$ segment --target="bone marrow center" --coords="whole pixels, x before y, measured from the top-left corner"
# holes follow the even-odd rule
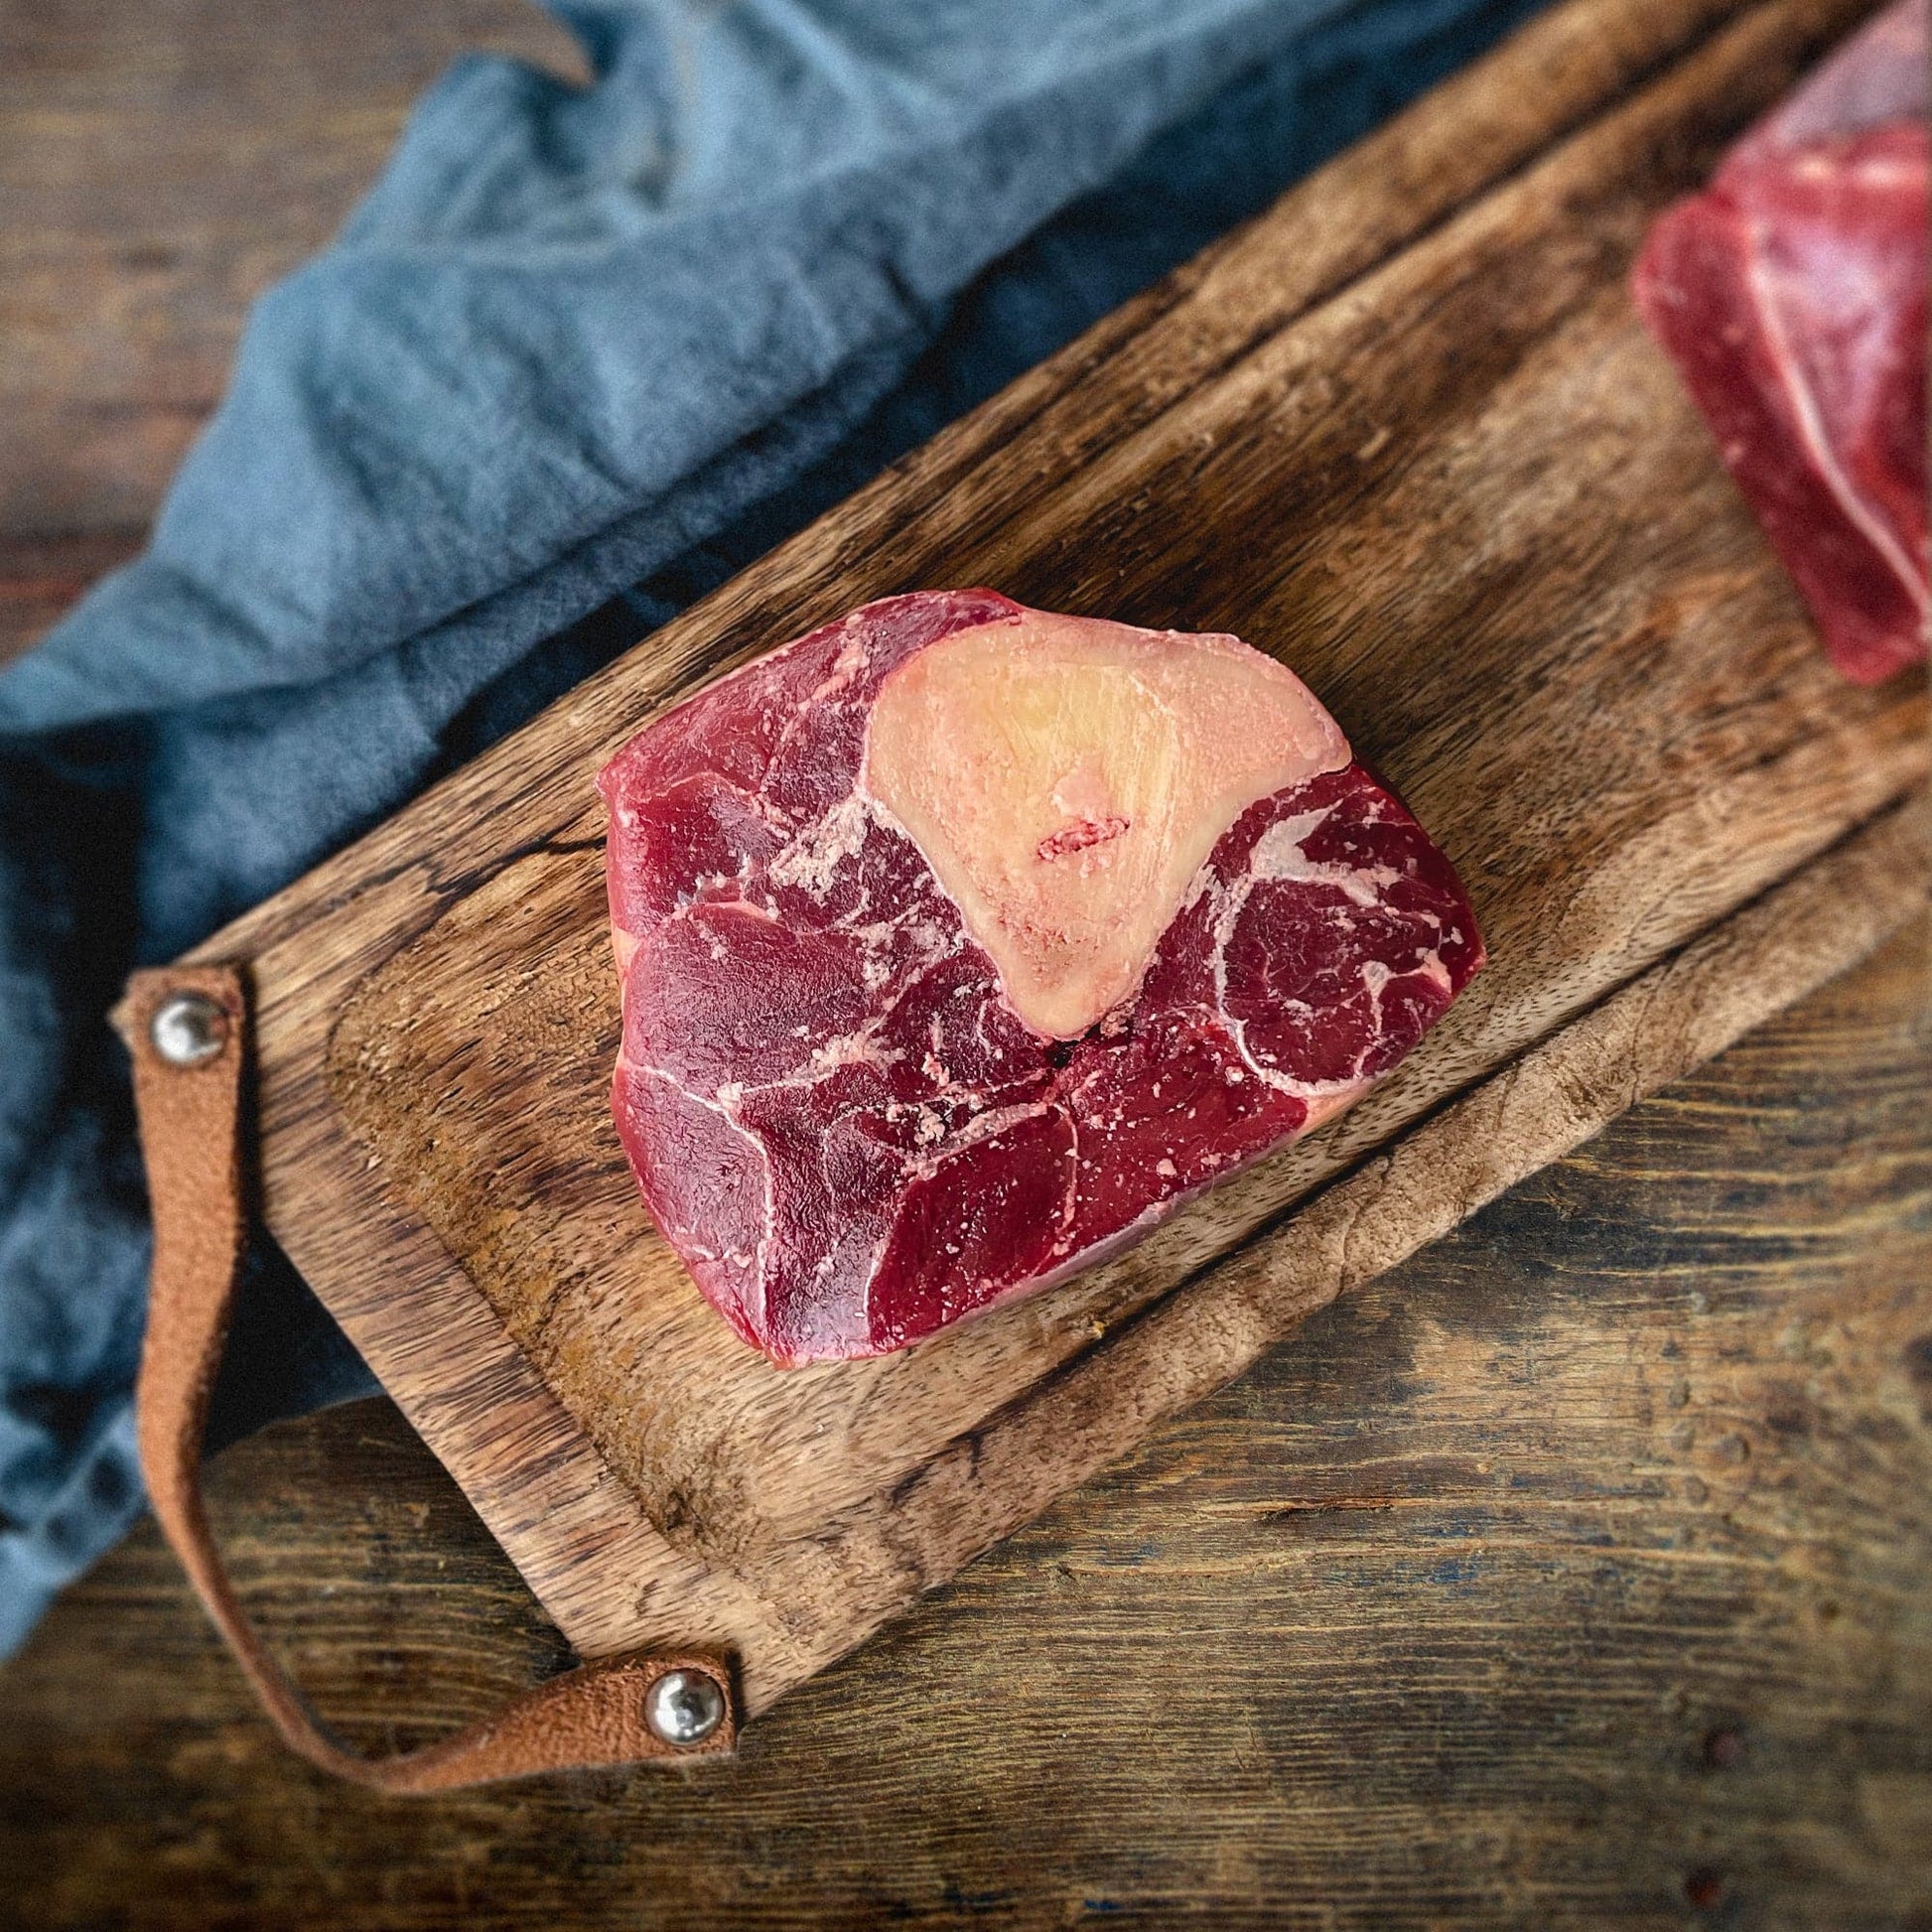
[[[1129,829],[1129,821],[1123,817],[1110,815],[1100,820],[1085,817],[1073,820],[1041,841],[1037,849],[1037,856],[1044,863],[1090,850],[1118,838]],[[1105,863],[1107,855],[1096,855],[1096,863]]]
[[[1347,741],[1301,681],[1277,661],[1229,636],[1151,632],[1097,620],[1030,613],[945,635],[902,663],[882,683],[868,723],[862,784],[904,829],[998,972],[1007,1002],[1035,1035],[1077,1038],[1135,991],[1201,865],[1230,825],[1255,801],[1349,761]]]

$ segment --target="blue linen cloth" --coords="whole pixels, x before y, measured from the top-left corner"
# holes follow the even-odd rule
[[[146,556],[107,580],[0,684],[0,1657],[22,1640],[52,1593],[120,1534],[142,1503],[129,1415],[149,1251],[125,1058],[102,1019],[130,967],[168,959],[311,866],[1272,196],[1531,11],[1531,0],[552,0],[593,60],[588,89],[495,58],[464,60],[421,102],[385,175],[330,250],[262,300],[245,334],[229,393],[172,488]],[[271,1242],[256,1235],[209,1438],[374,1387],[364,1367]]]

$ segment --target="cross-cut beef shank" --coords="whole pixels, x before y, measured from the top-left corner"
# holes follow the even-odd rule
[[[988,590],[907,595],[868,606],[730,674],[642,730],[606,767],[609,888],[624,1014],[614,1095],[617,1124],[650,1211],[709,1299],[747,1339],[783,1365],[901,1347],[1009,1295],[1056,1280],[1139,1238],[1188,1196],[1337,1114],[1406,1055],[1482,963],[1481,939],[1456,875],[1404,806],[1355,762],[1340,729],[1292,671],[1232,637],[1156,631],[1028,610]]]

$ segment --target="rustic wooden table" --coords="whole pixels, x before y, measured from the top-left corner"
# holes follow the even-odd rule
[[[1324,1312],[1260,1366],[756,1725],[737,1763],[680,1775],[600,1773],[433,1802],[385,1803],[323,1781],[275,1744],[153,1532],[143,1530],[68,1596],[0,1681],[0,1922],[37,1927],[1075,1923],[1870,1926],[1932,1924],[1932,933],[1923,925],[1408,1265]],[[570,69],[569,44],[519,0],[259,0],[242,14],[194,0],[5,0],[0,21],[0,653],[22,644],[138,539],[172,464],[214,398],[247,300],[323,239],[378,166],[411,97],[460,47],[502,47]],[[278,1428],[221,1458],[214,1507],[246,1593],[331,1718],[357,1742],[408,1742],[476,1714],[560,1659],[558,1642],[449,1481],[384,1402]]]

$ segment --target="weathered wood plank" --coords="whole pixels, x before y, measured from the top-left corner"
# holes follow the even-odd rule
[[[299,0],[251,0],[244,28],[196,0],[9,0],[0,14],[0,662],[27,645],[104,569],[134,553],[178,460],[217,400],[248,306],[271,283],[323,245],[382,166],[415,96],[460,53],[491,50],[580,73],[577,46],[528,0],[462,0],[314,7]]]
[[[151,1530],[73,1590],[5,1678],[0,1732],[0,1920],[37,1927],[361,1926],[379,1932],[484,1925],[845,1927],[1210,1922],[1359,1928],[1723,1924],[1746,1932],[1913,1925],[1932,1909],[1932,1165],[1924,1106],[1932,1065],[1922,998],[1932,935],[1926,922],[1405,1264],[1327,1308],[1225,1392],[1186,1415],[756,1725],[738,1762],[683,1779],[599,1774],[398,1806],[323,1780],[280,1748]],[[394,1413],[370,1404],[284,1428],[223,1457],[212,1502],[251,1601],[330,1717],[366,1745],[409,1741],[482,1715],[559,1653],[493,1541]]]

